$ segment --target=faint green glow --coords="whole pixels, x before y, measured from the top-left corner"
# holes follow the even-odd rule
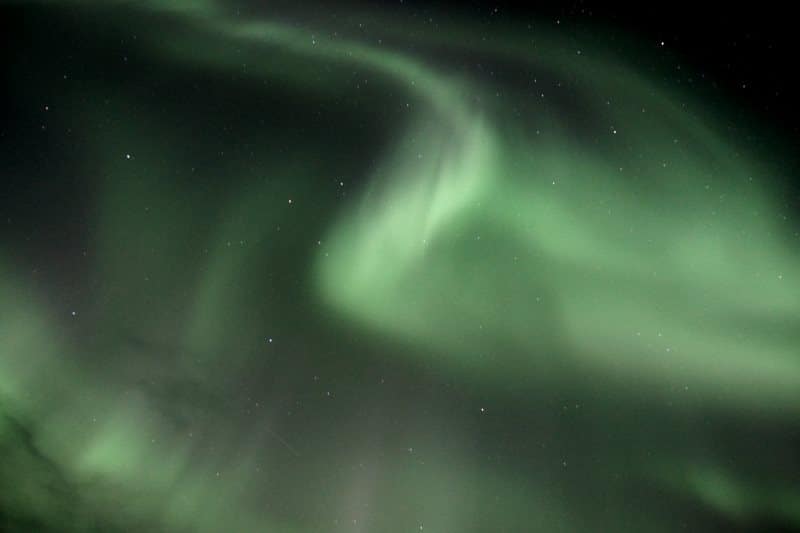
[[[549,394],[557,399],[559,415],[579,408],[571,395],[585,386],[610,407],[646,405],[793,421],[800,405],[797,318],[800,314],[800,260],[779,220],[769,167],[718,133],[717,122],[687,109],[679,95],[628,69],[612,57],[575,56],[556,36],[544,36],[531,56],[524,38],[514,34],[476,45],[456,28],[435,32],[419,27],[414,40],[460,52],[489,54],[566,83],[571,104],[558,103],[547,88],[488,82],[401,48],[276,21],[239,20],[212,2],[147,2],[125,8],[170,22],[180,30],[166,38],[156,27],[137,21],[137,39],[159,61],[255,82],[278,81],[321,99],[346,97],[359,75],[397,92],[365,95],[367,117],[394,105],[411,111],[380,154],[353,153],[370,160],[365,175],[328,175],[338,154],[312,143],[287,156],[266,135],[219,166],[194,171],[193,157],[216,132],[190,132],[151,111],[83,136],[94,153],[84,171],[92,186],[91,279],[80,317],[92,325],[80,331],[48,304],[47,293],[23,283],[11,250],[0,249],[0,451],[10,450],[0,469],[0,506],[54,527],[68,519],[80,531],[102,522],[111,528],[213,531],[405,531],[530,530],[583,530],[600,522],[608,530],[670,530],[669,515],[657,520],[625,510],[636,479],[672,489],[735,521],[766,515],[797,523],[797,491],[772,481],[750,484],[730,466],[689,467],[668,444],[667,469],[618,457],[641,446],[604,441],[585,456],[568,453],[577,437],[538,403]],[[343,370],[314,394],[358,390],[366,358],[384,350],[410,368],[427,367],[480,396],[500,396],[499,405],[524,411],[530,442],[485,451],[485,432],[504,440],[506,428],[447,427],[447,417],[417,410],[424,423],[401,430],[392,415],[364,422],[361,410],[371,397],[352,399],[353,427],[338,419],[348,408],[315,405],[322,414],[293,423],[287,414],[315,401],[290,391],[316,382],[326,364]],[[137,106],[136,95],[120,95],[98,108],[100,98],[74,101],[76,121],[124,115]],[[620,519],[576,488],[621,478],[628,484],[608,496]],[[317,190],[340,181],[358,185],[342,203]],[[248,383],[254,359],[269,366],[268,385]],[[560,430],[567,434],[559,447],[545,445]],[[328,330],[330,315],[346,333]],[[359,35],[354,21],[343,34]]]

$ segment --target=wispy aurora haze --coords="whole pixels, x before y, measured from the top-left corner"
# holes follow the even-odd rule
[[[6,72],[0,166],[0,529],[11,531],[329,532],[690,531],[800,528],[800,261],[797,220],[781,200],[787,154],[750,145],[728,111],[640,66],[654,53],[631,36],[628,56],[605,44],[603,31],[570,30],[550,21],[488,24],[453,15],[412,16],[395,6],[349,7],[332,3],[97,2],[67,1],[0,3],[4,26],[21,28],[1,53]]]

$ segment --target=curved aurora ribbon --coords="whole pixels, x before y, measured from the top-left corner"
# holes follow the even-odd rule
[[[578,48],[559,35],[515,31],[478,42],[454,25],[435,32],[417,24],[368,37],[359,18],[303,25],[280,19],[241,18],[211,2],[152,2],[108,8],[77,1],[86,16],[110,17],[118,30],[130,24],[150,58],[200,72],[235,74],[242,85],[267,80],[298,89],[313,104],[361,91],[359,117],[399,111],[384,147],[356,154],[362,165],[342,164],[332,149],[309,142],[288,155],[256,137],[251,155],[234,147],[234,161],[206,171],[230,180],[204,190],[169,173],[205,147],[203,136],[152,112],[84,140],[98,153],[86,171],[99,192],[92,218],[94,263],[88,308],[96,333],[72,332],[24,280],[9,248],[1,250],[0,447],[10,458],[1,466],[0,505],[51,529],[70,522],[76,530],[107,527],[212,531],[407,530],[425,524],[425,531],[524,530],[536,519],[544,530],[578,530],[604,523],[606,529],[667,530],[676,518],[623,511],[644,483],[686,494],[730,520],[747,521],[764,515],[797,524],[798,497],[781,473],[751,465],[738,471],[716,457],[696,459],[693,432],[675,438],[680,446],[663,445],[658,421],[633,433],[627,448],[600,430],[582,450],[581,432],[552,421],[540,403],[561,396],[596,402],[594,416],[638,421],[637,401],[676,426],[704,416],[775,420],[778,426],[796,418],[800,404],[800,285],[796,235],[776,199],[772,168],[722,133],[718,118],[610,56]],[[359,391],[358,374],[385,350],[408,373],[422,368],[522,413],[513,416],[564,437],[560,447],[545,448],[538,435],[516,435],[522,444],[489,444],[469,418],[448,424],[447,405],[400,432],[380,415],[361,426],[363,398],[355,394],[345,409],[314,404],[323,416],[294,423],[283,412],[287,399],[329,360],[330,346],[366,353],[336,375]],[[637,481],[615,491],[610,504],[625,517],[611,517],[576,486],[605,488],[621,469]],[[137,95],[126,93],[114,104],[76,103],[75,120],[131,109]],[[324,181],[356,185],[344,203],[313,194]],[[277,265],[286,254],[303,263],[297,288]],[[269,404],[266,426],[227,415]],[[595,476],[567,473],[563,449],[574,450],[576,464],[597,469]],[[273,344],[266,323],[286,354],[260,354],[251,339]],[[331,330],[330,319],[359,340],[351,347]],[[339,431],[326,426],[343,411],[354,413]],[[302,247],[286,227],[308,223]],[[163,39],[151,16],[176,31]],[[301,438],[309,424],[327,438]],[[285,377],[262,363],[276,357]],[[781,453],[791,444],[771,435]],[[385,408],[391,399],[374,393]],[[481,462],[489,454],[500,464]]]

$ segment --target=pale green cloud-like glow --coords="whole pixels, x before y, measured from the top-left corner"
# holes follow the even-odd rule
[[[635,380],[645,387],[667,384],[698,388],[712,400],[735,406],[779,409],[799,405],[800,363],[791,322],[798,315],[797,256],[782,245],[779,227],[764,221],[765,215],[775,211],[756,185],[737,188],[736,183],[749,183],[750,167],[731,154],[727,159],[715,159],[713,173],[695,146],[665,153],[666,164],[640,170],[633,184],[617,169],[588,155],[581,161],[579,148],[566,139],[549,145],[505,143],[498,151],[497,135],[485,131],[461,144],[460,168],[444,156],[440,165],[415,160],[413,148],[404,148],[386,179],[385,196],[371,195],[364,206],[332,230],[330,258],[320,258],[322,287],[334,302],[375,327],[433,345],[451,353],[450,364],[480,367],[504,380],[527,376],[527,359],[548,360],[548,352],[567,352],[578,358],[572,364]],[[497,343],[496,336],[513,340],[511,349],[526,354],[521,361],[496,355],[475,364]],[[777,324],[774,334],[763,335],[737,325],[754,317]],[[721,172],[726,178],[709,194],[703,176]],[[685,190],[670,191],[673,177],[699,191],[688,199]],[[677,128],[661,135],[684,139],[688,132]],[[629,138],[625,142],[630,146],[648,142]],[[636,163],[627,158],[621,165],[629,168]],[[647,94],[639,99],[669,98]],[[720,143],[710,132],[709,145]],[[440,138],[452,141],[446,128]]]
[[[385,100],[413,106],[408,120],[368,168],[366,182],[340,207],[324,200],[288,203],[286,199],[311,197],[330,157],[325,147],[302,146],[292,158],[268,149],[213,170],[238,185],[207,191],[170,173],[170,160],[179,162],[184,132],[161,117],[144,115],[87,138],[98,154],[86,168],[98,192],[93,218],[92,333],[78,343],[40,295],[18,280],[10,251],[3,250],[0,314],[0,445],[16,451],[3,474],[16,491],[4,490],[0,504],[54,525],[68,516],[76,530],[89,530],[96,521],[131,529],[157,523],[170,530],[251,531],[409,530],[467,531],[473,526],[524,531],[537,516],[543,530],[581,530],[597,513],[611,530],[621,524],[667,530],[671,524],[633,515],[616,522],[576,496],[572,456],[536,441],[537,464],[516,470],[486,467],[477,429],[454,438],[440,412],[401,433],[390,420],[327,433],[324,421],[289,422],[283,413],[299,407],[276,392],[301,382],[291,371],[257,391],[273,401],[255,421],[233,419],[225,408],[258,410],[243,390],[252,359],[267,358],[251,342],[292,344],[292,358],[315,357],[315,363],[344,358],[319,316],[333,315],[351,329],[380,339],[392,353],[503,396],[558,394],[587,384],[619,404],[645,397],[652,404],[791,420],[800,405],[797,317],[800,313],[800,257],[786,242],[766,165],[719,135],[714,123],[687,110],[677,94],[655,85],[610,57],[575,56],[554,36],[544,38],[530,57],[522,38],[510,37],[477,46],[458,32],[418,30],[418,41],[493,54],[568,83],[573,110],[536,87],[502,86],[506,99],[489,83],[402,49],[276,21],[239,21],[211,2],[150,2],[131,9],[170,18],[182,31],[166,39],[139,26],[141,44],[160,60],[254,80],[279,80],[324,98],[351,91],[351,69],[398,90]],[[651,481],[686,494],[734,521],[766,513],[797,523],[795,492],[770,479],[753,491],[723,466],[699,466],[667,454],[664,469],[619,459],[609,444],[601,469]],[[302,293],[261,272],[291,254],[310,259],[302,272]],[[289,229],[325,212],[312,252],[300,255]],[[542,414],[530,423],[544,434],[565,430],[564,448],[574,445],[574,435]],[[121,116],[137,102],[120,100],[112,109]],[[120,166],[122,146],[134,153],[133,164]],[[328,436],[301,439],[306,424]],[[43,456],[61,476],[37,470]],[[51,485],[78,498],[66,501],[48,490]],[[346,520],[332,522],[328,508],[340,509]],[[31,421],[31,443],[17,426]],[[321,331],[292,323],[299,315]],[[84,102],[81,117],[101,112]],[[104,363],[79,358],[88,349]],[[390,446],[369,445],[386,433]]]

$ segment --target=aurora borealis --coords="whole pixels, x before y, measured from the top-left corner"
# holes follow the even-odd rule
[[[3,27],[16,29],[2,53],[6,70],[0,160],[0,531],[338,532],[673,531],[800,530],[800,233],[785,196],[795,154],[779,143],[765,148],[749,141],[748,128],[758,128],[691,87],[675,87],[657,74],[663,59],[632,34],[609,44],[608,29],[589,31],[550,21],[501,19],[491,25],[456,14],[384,4],[182,1],[66,1],[0,2]]]

